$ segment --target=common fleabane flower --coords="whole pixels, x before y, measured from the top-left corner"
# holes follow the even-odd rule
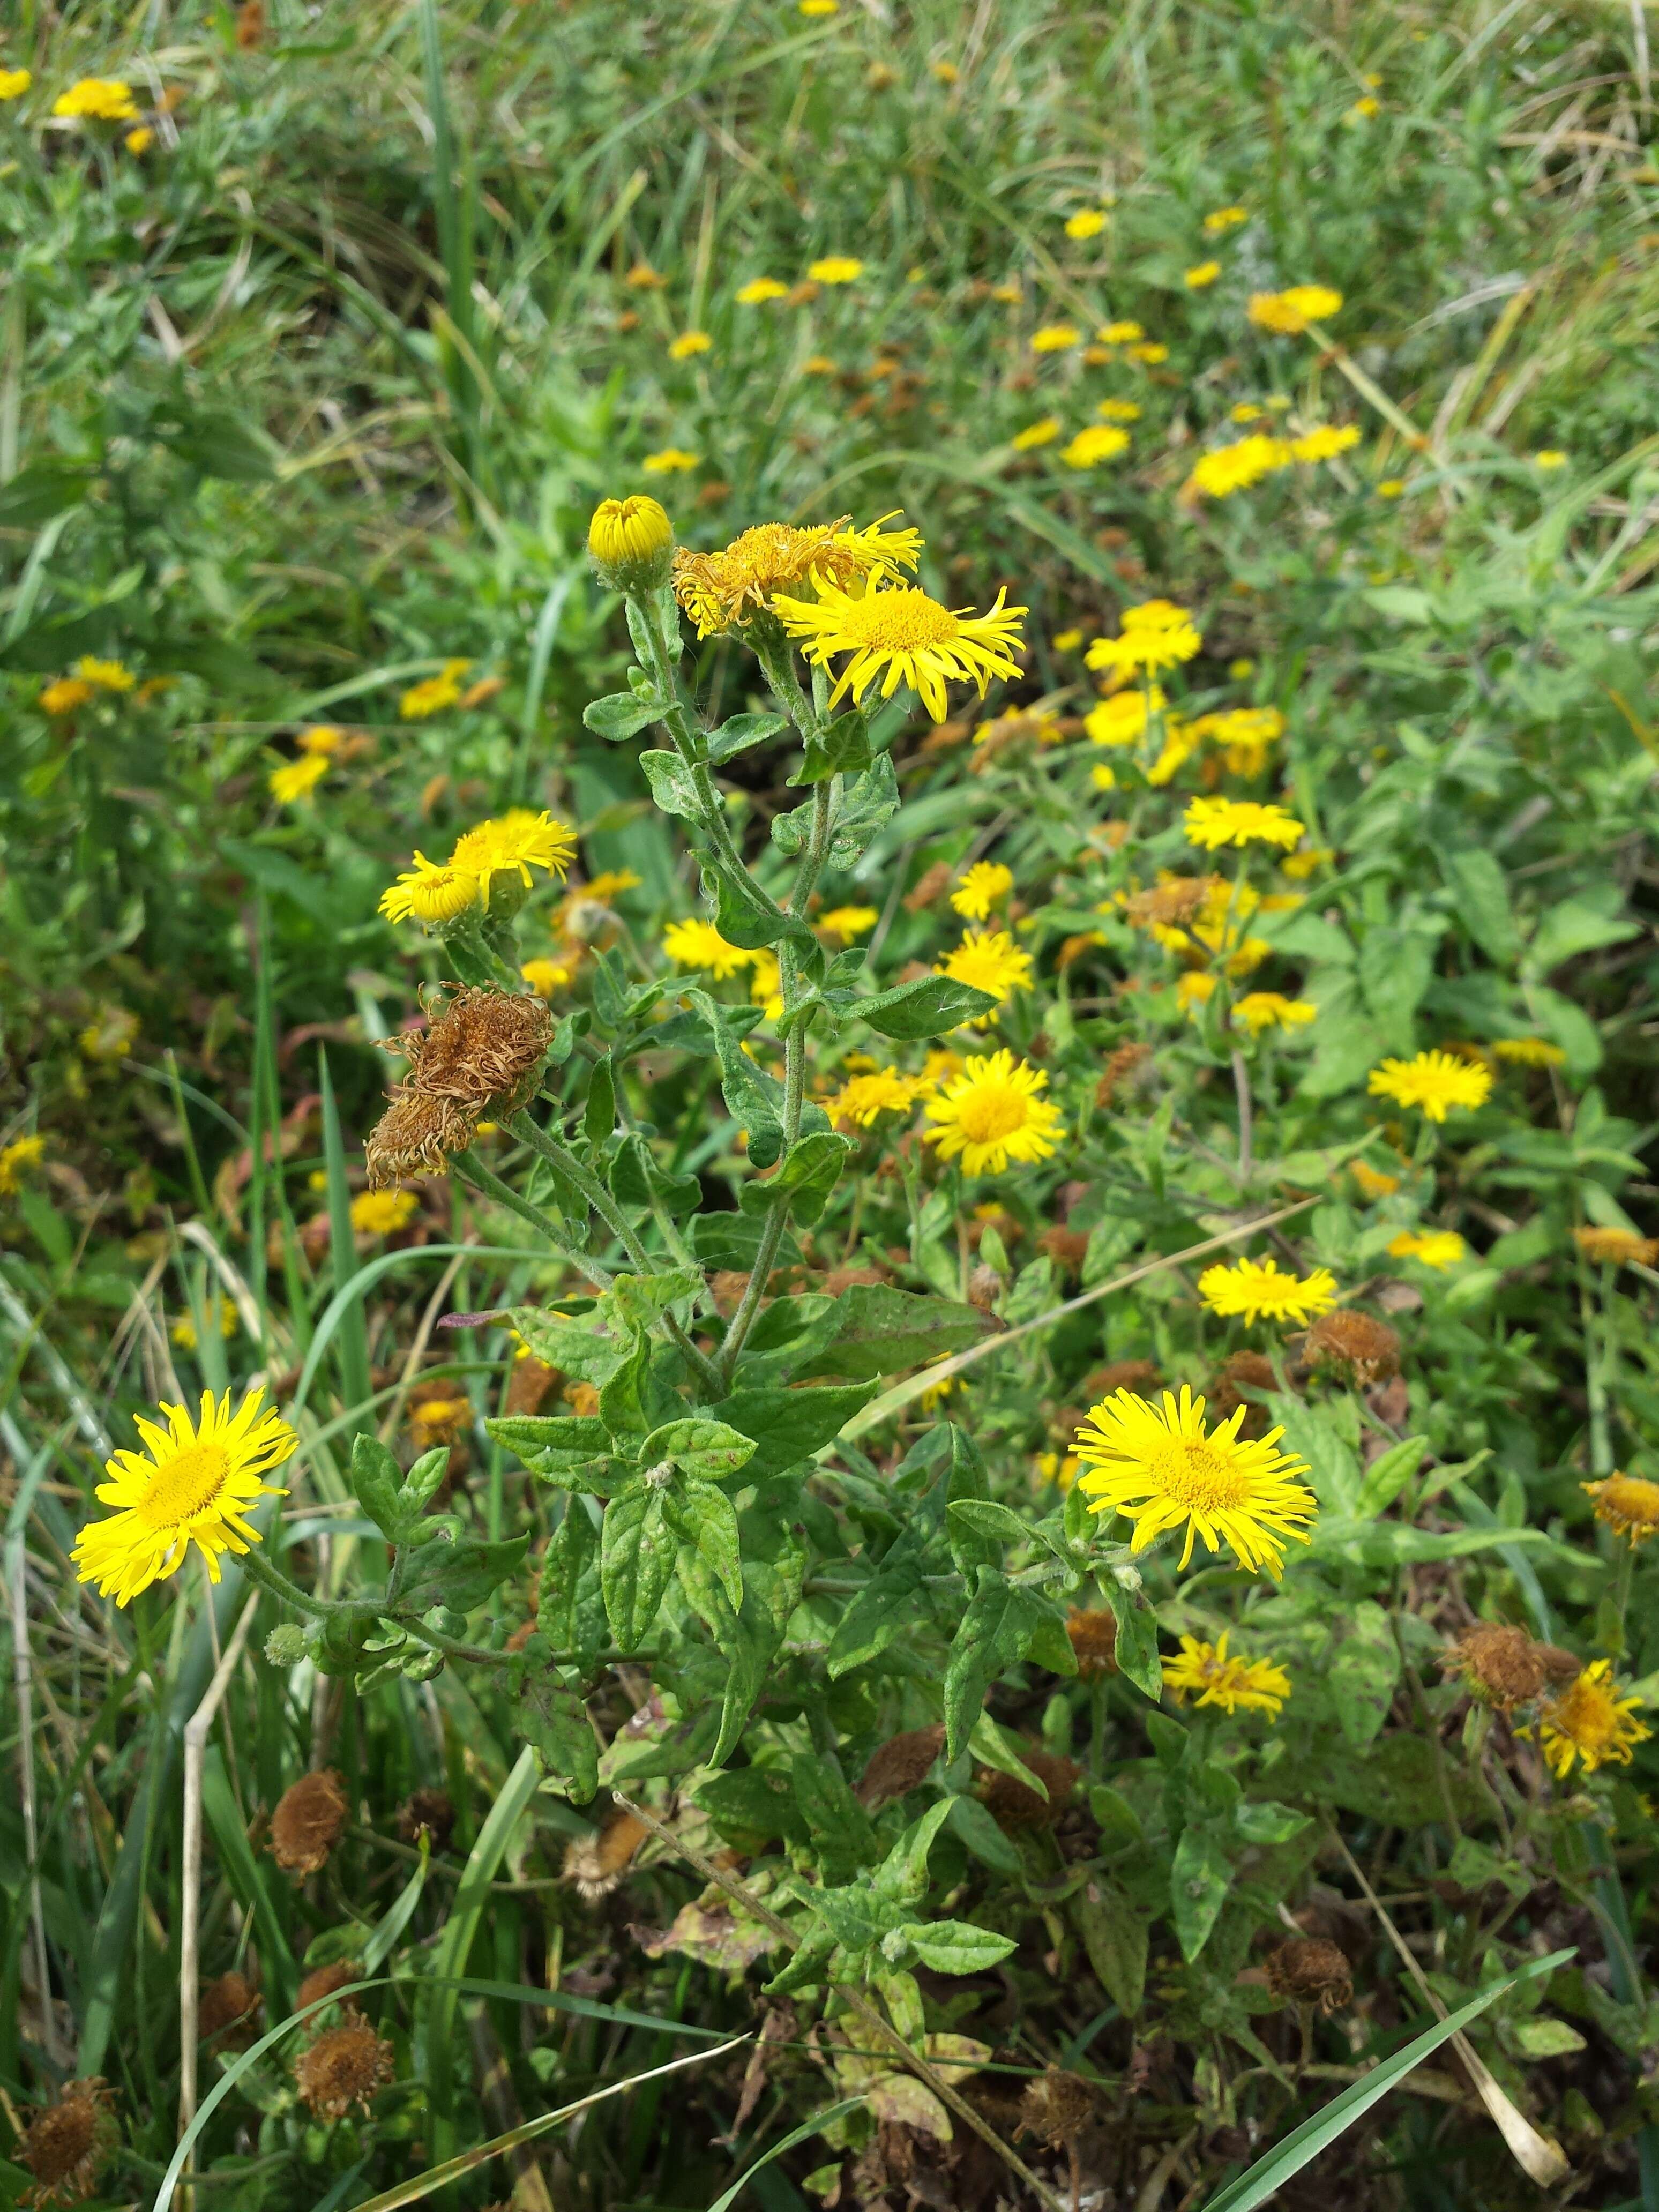
[[[1132,1549],[1139,1553],[1168,1531],[1185,1530],[1180,1567],[1187,1567],[1198,1539],[1213,1553],[1225,1543],[1246,1569],[1280,1577],[1285,1538],[1308,1542],[1307,1527],[1319,1510],[1315,1495],[1297,1480],[1308,1472],[1306,1462],[1278,1450],[1282,1427],[1255,1441],[1237,1434],[1249,1407],[1243,1404],[1213,1431],[1206,1427],[1205,1401],[1183,1385],[1179,1399],[1166,1390],[1158,1407],[1122,1389],[1093,1407],[1076,1437],[1076,1453],[1087,1469],[1078,1480],[1097,1512],[1119,1511],[1133,1522]]]
[[[1580,1487],[1592,1498],[1595,1517],[1637,1546],[1659,1530],[1659,1483],[1638,1476],[1617,1472],[1600,1480],[1580,1484]]]
[[[1031,959],[1006,931],[985,931],[969,928],[961,940],[937,965],[934,971],[989,993],[1000,1004],[1006,1001],[1016,989],[1030,989],[1033,972]]]
[[[1275,293],[1256,294],[1250,298],[1248,312],[1250,320],[1261,328],[1277,334],[1298,335],[1340,312],[1344,296],[1334,289],[1318,284],[1304,284]]]
[[[1041,1096],[1048,1081],[1046,1073],[1015,1058],[1006,1048],[987,1057],[969,1058],[963,1073],[946,1082],[927,1104],[926,1140],[937,1145],[941,1158],[959,1158],[965,1174],[1003,1173],[1011,1161],[1030,1164],[1052,1156],[1064,1131],[1059,1109]]]
[[[672,922],[665,929],[662,940],[663,949],[677,966],[705,970],[718,981],[725,980],[753,964],[757,955],[725,940],[713,923],[699,917]]]
[[[1310,1024],[1316,1018],[1318,1009],[1312,1002],[1293,1000],[1276,992],[1262,991],[1245,994],[1237,1000],[1232,1010],[1235,1018],[1241,1021],[1253,1037],[1273,1027],[1289,1029]]]
[[[1125,610],[1120,618],[1121,635],[1117,639],[1097,638],[1089,647],[1085,663],[1090,669],[1131,672],[1149,675],[1192,659],[1201,647],[1201,636],[1189,613],[1168,601],[1156,600]]]
[[[1191,1695],[1198,1706],[1218,1706],[1231,1715],[1238,1708],[1263,1712],[1274,1718],[1291,1693],[1291,1683],[1282,1668],[1270,1659],[1249,1661],[1229,1655],[1230,1630],[1213,1644],[1188,1635],[1181,1636],[1179,1657],[1162,1660],[1163,1683],[1180,1705]]]
[[[1391,1240],[1387,1249],[1390,1256],[1412,1259],[1438,1271],[1459,1264],[1466,1255],[1467,1247],[1464,1240],[1457,1231],[1402,1231]]]
[[[915,567],[923,547],[921,534],[912,527],[888,528],[901,512],[896,510],[861,528],[854,528],[848,515],[823,525],[798,526],[773,522],[752,526],[724,548],[704,553],[682,548],[674,555],[673,580],[677,599],[703,638],[742,624],[773,605],[775,596],[833,586],[850,590],[880,571]]]
[[[1287,850],[1296,845],[1304,835],[1305,825],[1279,805],[1221,797],[1199,797],[1190,802],[1182,821],[1188,842],[1211,851],[1230,845],[1241,848],[1252,842],[1267,842]]]
[[[972,682],[982,698],[990,677],[1018,678],[1020,671],[1012,653],[1021,646],[1020,619],[1027,609],[1006,605],[1006,586],[985,614],[949,609],[921,590],[908,586],[880,587],[878,578],[860,598],[821,580],[817,603],[776,596],[773,608],[811,663],[825,667],[838,655],[850,655],[830,696],[832,706],[848,692],[859,702],[879,681],[881,696],[890,699],[902,681],[915,691],[935,723],[947,719],[946,683]]]
[[[1004,864],[981,860],[972,863],[963,873],[957,888],[951,895],[950,904],[956,912],[971,921],[985,921],[1006,900],[1013,889],[1014,880],[1012,871]]]
[[[1566,1781],[1577,1760],[1588,1776],[1605,1764],[1630,1764],[1635,1745],[1648,1740],[1653,1731],[1634,1717],[1643,1700],[1636,1694],[1620,1695],[1620,1686],[1612,1678],[1612,1662],[1605,1658],[1592,1662],[1562,1694],[1546,1705],[1538,1726],[1542,1754],[1559,1780]]]
[[[450,857],[450,867],[477,878],[480,896],[487,902],[494,876],[516,876],[525,888],[532,885],[532,867],[544,868],[562,883],[577,848],[574,831],[544,810],[538,813],[525,808],[515,808],[477,825],[458,840]]]
[[[294,1432],[274,1410],[264,1408],[264,1391],[256,1388],[233,1415],[229,1391],[219,1399],[204,1390],[196,1420],[183,1406],[161,1406],[165,1427],[139,1416],[135,1424],[148,1455],[120,1449],[106,1464],[109,1480],[96,1489],[98,1500],[117,1509],[111,1517],[82,1528],[71,1553],[82,1581],[96,1583],[100,1594],[123,1606],[182,1565],[192,1543],[200,1550],[211,1581],[218,1582],[222,1553],[245,1553],[260,1534],[245,1516],[260,1498],[288,1494],[259,1479],[290,1457],[297,1445]]]
[[[1368,1095],[1389,1098],[1402,1107],[1419,1109],[1431,1121],[1443,1122],[1451,1110],[1473,1110],[1485,1104],[1491,1092],[1492,1079],[1490,1069],[1437,1048],[1418,1053],[1411,1060],[1388,1057],[1368,1078]]]
[[[119,123],[137,120],[138,112],[130,84],[120,79],[84,78],[74,83],[55,100],[52,112],[54,118]]]
[[[1217,1264],[1202,1272],[1198,1281],[1200,1301],[1219,1316],[1243,1318],[1248,1325],[1260,1317],[1304,1323],[1328,1310],[1335,1302],[1337,1285],[1329,1269],[1319,1267],[1304,1279],[1280,1269],[1271,1257],[1263,1262],[1244,1258],[1231,1265]]]
[[[382,896],[378,911],[386,918],[393,921],[413,919],[429,925],[454,920],[479,900],[479,884],[476,873],[450,864],[431,861],[417,850],[414,855],[414,867],[401,873]]]

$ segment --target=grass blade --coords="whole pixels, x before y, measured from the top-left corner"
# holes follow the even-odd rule
[[[838,2119],[860,2108],[864,2100],[856,2097],[841,2101],[804,2123],[766,2150],[709,2209],[708,2212],[727,2212],[748,2182],[758,2172],[784,2153],[812,2136]]]

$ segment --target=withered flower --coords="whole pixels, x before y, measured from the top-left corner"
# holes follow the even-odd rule
[[[1325,1938],[1294,1937],[1279,1945],[1266,1959],[1265,1966],[1270,1993],[1281,2002],[1312,2005],[1327,2016],[1352,2003],[1352,1972],[1347,1957],[1337,1945]]]
[[[1117,1628],[1115,1615],[1108,1608],[1083,1610],[1074,1608],[1069,1612],[1066,1624],[1067,1634],[1077,1660],[1079,1678],[1091,1680],[1118,1671],[1115,1655]]]
[[[322,1869],[344,1829],[349,1808],[339,1774],[327,1768],[306,1774],[285,1791],[272,1815],[270,1847],[277,1863],[284,1871],[305,1877]]]
[[[1553,1645],[1536,1641],[1522,1627],[1509,1624],[1477,1622],[1467,1628],[1440,1659],[1443,1670],[1462,1673],[1471,1692],[1481,1703],[1505,1714],[1537,1698],[1547,1687],[1573,1681],[1581,1669],[1577,1657]]]
[[[1160,1383],[1159,1372],[1154,1362],[1143,1358],[1127,1358],[1109,1363],[1085,1376],[1082,1387],[1084,1394],[1092,1403],[1123,1389],[1142,1395]]]
[[[405,1054],[410,1066],[404,1087],[477,1110],[494,1105],[498,1115],[515,1110],[529,1094],[551,1041],[554,1024],[549,1006],[539,998],[484,985],[456,988],[447,1009],[425,1031],[411,1030],[387,1044]]]
[[[872,1811],[918,1786],[929,1771],[945,1741],[945,1729],[941,1723],[903,1733],[878,1747],[870,1759],[854,1792],[866,1808]]]
[[[1004,1832],[1051,1828],[1060,1817],[1081,1771],[1072,1760],[1041,1752],[1022,1749],[1021,1762],[1043,1784],[1048,1793],[1047,1802],[1012,1776],[991,1770],[981,1770],[979,1796]]]
[[[101,2076],[69,2081],[56,2102],[33,2112],[15,2157],[32,2176],[34,2185],[21,2197],[23,2205],[41,2208],[79,2203],[94,2192],[101,2170],[118,2140],[118,2129],[109,2109],[113,2094]]]
[[[1390,1378],[1399,1372],[1401,1340],[1389,1326],[1369,1315],[1351,1310],[1336,1309],[1317,1319],[1306,1333],[1304,1353],[1310,1364],[1343,1369],[1353,1382],[1365,1387]]]
[[[241,1972],[232,1970],[203,1987],[198,2009],[198,2035],[204,2039],[212,2039],[232,2030],[252,2026],[260,2003],[259,1994],[254,1984]]]
[[[1152,1048],[1143,1042],[1131,1042],[1120,1044],[1108,1055],[1097,1085],[1094,1102],[1097,1109],[1103,1110],[1112,1106],[1122,1091],[1141,1089],[1152,1076]]]
[[[595,1902],[618,1887],[649,1830],[635,1814],[621,1808],[613,1809],[597,1834],[573,1841],[566,1849],[562,1871],[586,1901]]]
[[[446,1790],[425,1785],[414,1790],[398,1813],[398,1830],[405,1844],[415,1845],[422,1830],[428,1834],[432,1852],[437,1854],[447,1849],[455,1826],[455,1808]]]
[[[397,1184],[408,1176],[446,1175],[451,1156],[471,1146],[482,1109],[468,1109],[455,1100],[400,1085],[389,1092],[389,1107],[365,1142],[368,1187],[375,1191]]]
[[[367,2112],[374,2094],[394,2078],[393,2045],[379,2036],[365,2018],[354,2014],[341,2025],[325,2031],[301,2054],[295,2067],[295,2087],[316,2118],[331,2121],[341,2119],[355,2104]]]
[[[1020,2105],[1020,2126],[1054,2148],[1069,2148],[1097,2116],[1096,2094],[1092,2085],[1082,2077],[1050,2064],[1042,2076],[1028,2081]]]
[[[361,1961],[338,1960],[316,1967],[304,1977],[299,1986],[295,2000],[295,2010],[300,2012],[331,1996],[338,1990],[362,1978]]]

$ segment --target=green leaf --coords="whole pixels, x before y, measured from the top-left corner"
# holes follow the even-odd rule
[[[663,1512],[664,1492],[653,1486],[644,1483],[613,1499],[605,1508],[601,1524],[601,1580],[606,1613],[616,1643],[624,1652],[637,1650],[654,1625],[675,1565],[678,1545]]]
[[[1521,942],[1510,900],[1507,878],[1498,858],[1483,847],[1469,846],[1443,854],[1441,861],[1442,872],[1456,899],[1456,913],[1468,933],[1486,957],[1499,965],[1510,965],[1520,956]]]
[[[824,1129],[803,1136],[790,1146],[776,1174],[763,1182],[754,1180],[744,1184],[739,1191],[739,1206],[744,1213],[759,1216],[787,1200],[793,1218],[805,1226],[817,1222],[854,1147],[852,1139]]]
[[[951,1799],[950,1825],[965,1846],[977,1858],[997,1872],[1018,1877],[1023,1874],[1024,1863],[1018,1848],[1004,1833],[985,1806],[977,1798],[958,1794]]]
[[[801,762],[787,779],[788,785],[797,787],[823,782],[836,774],[866,769],[871,761],[866,719],[862,710],[854,708],[821,729],[818,734],[808,737]]]
[[[960,1975],[990,1971],[1018,1948],[1014,1939],[960,1920],[950,1919],[925,1923],[907,1923],[896,1932],[907,1940],[922,1962],[936,1972]]]
[[[787,717],[779,713],[742,713],[732,717],[708,736],[708,758],[711,765],[717,765],[775,736],[789,726]]]
[[[1383,1452],[1372,1462],[1363,1479],[1355,1510],[1356,1518],[1373,1518],[1386,1510],[1416,1472],[1427,1445],[1427,1437],[1417,1436],[1403,1439]]]
[[[799,1371],[805,1376],[843,1376],[860,1380],[916,1366],[962,1351],[994,1330],[995,1324],[975,1308],[949,1300],[904,1291],[885,1285],[858,1285],[840,1294],[829,1317],[824,1347]]]
[[[729,1026],[723,1010],[701,989],[694,987],[683,994],[709,1024],[720,1069],[722,1093],[728,1112],[745,1133],[749,1160],[757,1169],[769,1169],[780,1158],[783,1149],[783,1085],[742,1052],[740,1034]],[[818,1109],[820,1126],[828,1127],[827,1117]]]
[[[651,1353],[650,1341],[642,1334],[637,1336],[627,1359],[602,1383],[599,1392],[599,1418],[613,1439],[630,1444],[649,1432],[654,1424],[646,1407],[645,1392]]]
[[[621,742],[631,738],[650,724],[661,719],[664,709],[659,699],[642,701],[629,691],[605,696],[590,702],[583,711],[584,726],[610,742]]]
[[[1602,890],[1560,901],[1548,908],[1527,951],[1526,965],[1528,970],[1541,978],[1582,953],[1625,941],[1641,933],[1640,925],[1620,911],[1625,902],[1618,884],[1609,883]]]
[[[709,1409],[711,1419],[724,1423],[753,1442],[757,1449],[746,1471],[753,1480],[783,1473],[807,1460],[835,1441],[848,1421],[868,1402],[880,1385],[873,1379],[867,1382],[815,1388],[741,1390]]]
[[[492,1418],[485,1422],[486,1433],[514,1452],[536,1472],[574,1471],[610,1451],[610,1432],[598,1417],[509,1415]]]
[[[443,1533],[409,1553],[404,1583],[399,1595],[401,1601],[425,1611],[438,1604],[464,1613],[483,1603],[521,1565],[530,1541],[529,1533],[498,1542],[484,1543],[456,1534],[457,1522],[428,1522]]]
[[[1356,1749],[1363,1749],[1376,1737],[1387,1718],[1401,1669],[1401,1657],[1386,1612],[1371,1601],[1361,1601],[1347,1613],[1347,1631],[1326,1670],[1326,1680],[1346,1741]]]
[[[1237,1865],[1237,1849],[1224,1831],[1207,1823],[1185,1828],[1177,1845],[1170,1881],[1172,1919],[1184,1958],[1190,1963],[1200,1954],[1224,1904]]]
[[[944,1686],[948,1759],[958,1757],[982,1705],[985,1692],[999,1674],[1024,1657],[1040,1611],[1035,1597],[994,1569],[981,1568],[977,1588],[966,1607],[946,1663]]]
[[[736,872],[721,862],[706,861],[701,880],[704,896],[714,908],[714,926],[728,944],[750,951],[769,948],[787,936],[816,949],[817,941],[804,922],[769,902],[746,872]]]
[[[639,756],[640,765],[647,778],[654,802],[663,812],[693,820],[699,820],[702,808],[690,769],[674,750],[645,750]]]
[[[884,1560],[879,1571],[848,1607],[830,1645],[825,1661],[831,1680],[879,1656],[896,1637],[929,1616],[919,1551],[906,1547],[902,1538]]]
[[[662,1492],[663,1512],[668,1524],[683,1544],[690,1546],[720,1583],[734,1613],[742,1607],[743,1584],[738,1521],[732,1501],[710,1482],[689,1478]]]
[[[769,2146],[708,2209],[707,2212],[727,2212],[754,2174],[784,2154],[861,2109],[866,2100],[860,2096],[845,2100],[813,2116]]]
[[[371,1434],[362,1431],[352,1439],[350,1466],[352,1489],[360,1504],[389,1540],[395,1542],[405,1517],[401,1498],[403,1475],[398,1463],[387,1447]]]
[[[538,1629],[556,1649],[583,1653],[597,1650],[601,1642],[605,1620],[600,1570],[600,1531],[591,1511],[579,1498],[570,1499],[550,1539],[543,1562],[537,1618]]]
[[[1577,2054],[1587,2048],[1586,2039],[1565,2021],[1545,2016],[1504,2023],[1503,2038],[1519,2056],[1534,2062]]]
[[[672,1462],[687,1474],[709,1484],[715,1482],[744,1467],[757,1449],[752,1438],[716,1418],[687,1417],[664,1425],[648,1433],[639,1450],[641,1465]]]
[[[844,793],[832,827],[827,859],[832,870],[850,870],[899,809],[900,797],[896,773],[890,756],[884,752],[877,755],[867,769]]]
[[[632,1349],[632,1338],[607,1333],[603,1315],[596,1312],[577,1319],[531,1307],[518,1307],[504,1316],[533,1356],[569,1376],[599,1386],[608,1380]]]
[[[1433,976],[1435,940],[1425,933],[1376,925],[1366,932],[1359,949],[1358,974],[1364,999],[1391,1047],[1407,1054],[1414,1048],[1414,1018]]]
[[[1534,1875],[1516,1862],[1501,1858],[1498,1854],[1468,1837],[1460,1837],[1447,1866],[1447,1877],[1462,1887],[1475,1893],[1492,1884],[1500,1884],[1519,1900],[1529,1896],[1536,1885]]]
[[[574,1803],[586,1802],[597,1791],[599,1746],[581,1698],[549,1674],[525,1674],[514,1715],[518,1729],[539,1753],[551,1776],[562,1782],[565,1793]]]
[[[917,1904],[927,1893],[928,1861],[932,1845],[950,1815],[951,1801],[947,1798],[937,1800],[903,1830],[872,1878],[875,1891],[883,1898],[906,1907]]]
[[[790,1771],[794,1798],[821,1856],[823,1880],[833,1884],[850,1880],[860,1868],[881,1857],[872,1820],[836,1765],[815,1753],[798,1753]]]
[[[1149,1924],[1119,1885],[1105,1875],[1091,1878],[1071,1902],[1072,1913],[1096,1978],[1126,2019],[1133,2020],[1143,2003],[1149,1946]]]
[[[695,1803],[707,1813],[724,1838],[737,1848],[753,1847],[755,1843],[775,1838],[804,1846],[808,1841],[808,1826],[797,1804],[789,1773],[784,1767],[749,1765],[714,1775],[700,1783],[694,1793]]]
[[[1137,1593],[1125,1589],[1113,1576],[1103,1577],[1107,1599],[1118,1625],[1114,1655],[1120,1673],[1154,1704],[1160,1702],[1163,1693],[1162,1664],[1158,1650],[1157,1618],[1150,1605]]]
[[[847,1010],[884,1037],[898,1041],[927,1039],[949,1033],[970,1020],[984,1018],[994,1011],[997,1002],[990,994],[943,975],[927,975],[868,998],[853,1001]]]

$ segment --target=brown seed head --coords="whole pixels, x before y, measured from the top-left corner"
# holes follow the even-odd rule
[[[1003,1279],[995,1268],[982,1261],[971,1271],[968,1285],[968,1300],[978,1310],[988,1313],[993,1310],[1003,1287]]]
[[[409,1176],[446,1175],[450,1158],[471,1145],[481,1109],[467,1109],[453,1099],[400,1085],[388,1093],[389,1107],[365,1142],[367,1180],[371,1191],[393,1186]]]
[[[1125,916],[1132,927],[1145,929],[1180,927],[1191,920],[1204,904],[1214,879],[1207,877],[1181,878],[1133,894],[1125,903]]]
[[[1005,1832],[1051,1828],[1059,1819],[1075,1786],[1080,1770],[1072,1760],[1041,1752],[1021,1750],[1022,1763],[1043,1783],[1049,1794],[1047,1802],[1013,1777],[989,1770],[981,1770],[979,1793],[982,1802]]]
[[[1042,1231],[1036,1240],[1039,1249],[1045,1253],[1059,1266],[1073,1269],[1080,1267],[1086,1255],[1090,1237],[1085,1232],[1055,1224]]]
[[[1091,1680],[1118,1670],[1115,1655],[1117,1626],[1115,1616],[1109,1609],[1071,1609],[1067,1618],[1067,1634],[1077,1660],[1079,1677]]]
[[[1281,2003],[1310,2004],[1328,2015],[1352,2003],[1352,1973],[1347,1958],[1339,1947],[1325,1938],[1296,1937],[1279,1945],[1264,1962],[1270,1991]]]
[[[246,52],[258,49],[264,41],[266,22],[264,0],[242,0],[235,15],[235,38],[239,50]]]
[[[272,1815],[270,1848],[280,1868],[291,1874],[307,1876],[323,1869],[345,1826],[349,1808],[341,1778],[331,1769],[307,1773],[284,1793]]]
[[[259,1993],[252,1983],[240,1972],[231,1971],[204,1986],[198,2008],[198,2035],[204,2039],[211,2039],[240,2025],[251,2024],[259,2005]]]
[[[648,1831],[634,1814],[614,1808],[598,1834],[574,1841],[567,1848],[562,1871],[586,1901],[596,1901],[619,1886]]]
[[[447,1792],[438,1788],[421,1787],[413,1791],[397,1814],[398,1833],[405,1844],[415,1844],[422,1830],[428,1835],[432,1852],[440,1854],[448,1847],[455,1821],[455,1809]]]
[[[1128,1358],[1109,1363],[1085,1376],[1082,1386],[1083,1393],[1092,1403],[1122,1389],[1140,1395],[1160,1382],[1159,1371],[1155,1364],[1144,1358]]]
[[[1116,1047],[1107,1057],[1095,1091],[1096,1108],[1103,1110],[1109,1108],[1122,1093],[1143,1087],[1152,1073],[1151,1047],[1139,1042],[1128,1042]]]
[[[1093,2087],[1082,2077],[1050,2065],[1041,2077],[1028,2082],[1020,2106],[1020,2126],[1058,2150],[1073,2143],[1097,2115]]]
[[[546,1003],[536,997],[480,985],[456,989],[446,1011],[425,1032],[408,1031],[390,1046],[406,1054],[410,1065],[405,1087],[479,1110],[490,1107],[500,1115],[520,1104],[541,1068],[552,1036],[553,1018]]]
[[[394,2077],[394,2055],[392,2045],[380,2037],[367,2021],[356,2014],[338,2026],[324,2032],[298,2059],[294,2071],[297,2090],[316,2118],[331,2121],[342,2118],[355,2104],[367,2112],[374,2094]]]
[[[333,1996],[337,1990],[362,1978],[362,1970],[360,1961],[338,1960],[315,1968],[302,1978],[296,1995],[295,2009],[301,2012]]]
[[[1580,1669],[1578,1659],[1553,1645],[1535,1641],[1524,1629],[1511,1624],[1478,1622],[1467,1628],[1443,1656],[1440,1663],[1446,1671],[1461,1673],[1475,1698],[1504,1714],[1536,1699],[1547,1687],[1575,1680]]]
[[[94,2193],[102,2167],[118,2140],[118,2129],[108,2108],[113,2094],[101,2076],[69,2081],[57,2101],[33,2112],[15,2158],[32,2175],[34,2185],[20,2200],[23,2205],[41,2208],[79,2203]]]
[[[562,1371],[531,1355],[515,1361],[509,1376],[505,1410],[509,1416],[538,1413],[547,1397],[564,1382]]]
[[[933,906],[945,892],[953,879],[954,869],[951,863],[942,861],[934,864],[927,870],[902,902],[908,912],[918,913]]]
[[[1246,1418],[1246,1433],[1252,1418],[1261,1412],[1255,1400],[1245,1395],[1246,1392],[1276,1389],[1277,1380],[1271,1360],[1260,1353],[1243,1350],[1231,1355],[1221,1367],[1207,1398],[1212,1419],[1227,1419],[1242,1405],[1250,1407]]]
[[[1401,1341],[1396,1333],[1385,1323],[1365,1313],[1339,1308],[1318,1318],[1308,1329],[1304,1341],[1304,1355],[1311,1365],[1333,1367],[1344,1371],[1353,1382],[1365,1387],[1389,1379],[1399,1372]]]
[[[871,1811],[917,1786],[927,1774],[945,1741],[945,1729],[941,1724],[900,1734],[878,1747],[869,1760],[855,1793],[861,1803]]]

